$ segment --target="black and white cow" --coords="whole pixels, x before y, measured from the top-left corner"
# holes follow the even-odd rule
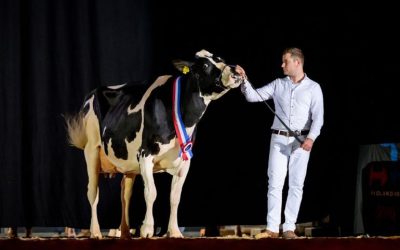
[[[98,183],[100,173],[120,173],[124,174],[121,186],[122,217],[121,222],[121,238],[130,238],[129,229],[129,204],[136,175],[141,174],[144,182],[144,194],[146,205],[146,214],[140,230],[141,237],[153,237],[154,231],[153,204],[156,198],[157,193],[152,173],[165,171],[173,175],[171,186],[170,203],[170,215],[168,227],[168,237],[183,237],[178,227],[177,214],[182,188],[190,166],[191,150],[191,139],[194,135],[196,127],[210,102],[219,98],[231,89],[239,86],[243,79],[236,71],[234,66],[226,64],[221,58],[215,56],[204,49],[196,53],[195,60],[191,62],[176,60],[173,65],[184,74],[177,76],[166,75],[158,77],[154,83],[148,87],[123,85],[112,87],[100,87],[88,94],[81,110],[78,114],[66,118],[69,139],[72,145],[84,150],[89,180],[87,194],[91,207],[91,222],[90,229],[92,238],[102,238],[97,215],[97,206],[99,199]]]

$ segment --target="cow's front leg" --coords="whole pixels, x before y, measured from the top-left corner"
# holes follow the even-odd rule
[[[153,205],[157,195],[156,187],[154,182],[153,171],[153,156],[149,156],[140,159],[140,171],[143,179],[144,185],[144,196],[146,204],[146,212],[144,220],[140,230],[140,235],[145,238],[152,237],[154,233],[154,224],[153,209]]]
[[[180,201],[183,185],[185,181],[190,165],[190,160],[182,161],[180,169],[177,174],[173,176],[171,185],[170,202],[170,215],[168,227],[168,237],[175,238],[183,238],[183,236],[179,229],[178,224],[178,208]]]

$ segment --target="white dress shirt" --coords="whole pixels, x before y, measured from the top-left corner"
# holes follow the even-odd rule
[[[299,130],[310,130],[310,133],[306,136],[314,141],[319,136],[321,128],[324,122],[323,118],[324,112],[322,91],[320,85],[316,82],[305,76],[302,81],[298,83],[293,83],[289,77],[279,78],[260,88],[255,91],[247,80],[241,86],[241,90],[245,96],[247,101],[252,102],[259,102],[273,98],[275,107],[275,112],[290,129],[294,131]],[[282,130],[287,131],[286,127],[275,117],[271,129]]]

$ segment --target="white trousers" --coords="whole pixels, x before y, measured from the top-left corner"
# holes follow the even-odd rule
[[[293,137],[287,137],[282,135],[272,134],[271,138],[269,158],[268,169],[268,192],[267,196],[268,200],[267,227],[270,230],[274,232],[279,232],[279,227],[281,223],[282,199],[282,192],[286,177],[288,172],[288,193],[284,213],[284,224],[281,226],[284,232],[289,230],[294,231],[296,227],[295,225],[302,200],[304,182],[307,170],[307,165],[309,160],[310,152],[302,149],[299,142]],[[301,136],[298,138],[305,140],[305,136]]]

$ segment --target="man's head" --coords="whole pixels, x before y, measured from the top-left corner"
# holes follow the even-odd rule
[[[293,47],[284,50],[282,54],[282,63],[281,68],[282,66],[285,75],[291,76],[295,76],[301,74],[303,74],[304,56],[304,55],[301,49]]]

